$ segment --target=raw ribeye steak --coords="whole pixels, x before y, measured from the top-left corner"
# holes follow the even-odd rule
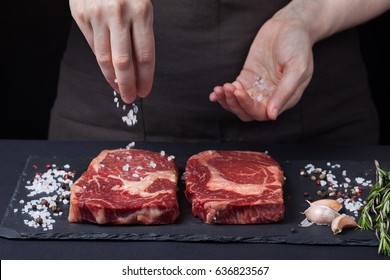
[[[164,224],[173,223],[179,215],[179,209],[177,199],[177,184],[178,170],[173,156],[167,157],[164,152],[158,153],[149,151],[133,149],[118,149],[116,150],[105,150],[92,160],[87,170],[71,187],[70,211],[67,219],[71,222],[88,222],[102,224]]]
[[[185,195],[192,205],[192,213],[208,223],[237,224],[269,223],[281,220],[284,216],[284,206],[282,186],[284,182],[283,172],[279,164],[267,154],[253,151],[222,151],[208,150],[192,156],[187,162],[185,179],[186,185]]]

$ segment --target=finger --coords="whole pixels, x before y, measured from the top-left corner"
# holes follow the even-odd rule
[[[155,45],[153,29],[153,13],[146,11],[146,15],[136,20],[133,25],[132,30],[132,39],[134,56],[135,62],[136,81],[137,93],[140,97],[144,97],[148,95],[152,87],[155,65]]]
[[[266,108],[263,102],[260,102],[252,98],[248,93],[248,92],[242,89],[237,89],[234,93],[235,96],[242,109],[250,116],[251,120],[264,121],[269,119],[266,112]]]
[[[226,99],[226,102],[232,112],[238,116],[242,121],[252,121],[253,119],[241,106],[238,101],[234,93],[236,89],[232,84],[226,84],[222,87],[224,87]]]
[[[94,39],[93,32],[91,24],[87,23],[89,24],[79,24],[79,27],[82,33],[86,39],[90,47],[95,54],[94,41]]]
[[[109,30],[107,26],[95,26],[93,29],[93,35],[95,56],[103,74],[110,85],[117,91],[119,91],[118,85],[114,82],[115,80],[115,74],[114,69],[112,63],[111,49],[110,42],[110,34]]]
[[[122,26],[117,24],[113,24],[111,30],[111,38],[112,58],[115,74],[119,88],[119,92],[123,101],[126,103],[131,103],[135,100],[137,95],[136,88],[136,79],[133,60],[132,51],[131,35],[130,30],[128,26]]]
[[[224,94],[224,90],[222,86],[217,86],[215,87],[214,87],[213,91],[209,96],[209,100],[212,102],[218,102],[218,99]]]
[[[283,107],[284,109],[288,103],[294,103],[294,106],[298,100],[296,100],[292,97],[297,90],[301,83],[300,76],[293,71],[287,71],[284,75],[278,84],[273,95],[269,99],[267,105],[267,112],[268,116],[271,120],[275,120],[282,111]]]
[[[69,3],[70,8],[72,17],[73,17],[80,29],[87,41],[94,53],[94,43],[92,26],[85,12],[85,6],[84,8],[85,3],[81,3],[80,1],[74,1],[70,0]]]
[[[226,98],[225,91],[222,86],[221,89],[223,90],[218,90],[215,92],[217,99],[218,103],[226,110],[232,112],[229,107],[226,101]]]

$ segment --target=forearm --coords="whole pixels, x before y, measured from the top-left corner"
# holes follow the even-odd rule
[[[293,0],[292,2],[275,14],[274,19],[285,18],[295,19],[301,22],[309,31],[313,44],[318,41],[342,30],[355,26],[371,19],[390,9],[390,0]]]

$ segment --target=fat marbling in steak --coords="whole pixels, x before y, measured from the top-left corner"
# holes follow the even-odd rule
[[[279,164],[267,154],[253,151],[222,151],[208,150],[192,156],[187,162],[185,178],[186,186],[185,195],[192,205],[192,213],[208,223],[237,224],[269,223],[281,220],[284,216],[284,206],[282,186],[284,182],[283,172]]]
[[[179,214],[179,209],[177,201],[177,183],[178,171],[175,161],[172,156],[168,157],[163,153],[158,153],[149,151],[133,149],[119,149],[115,150],[105,150],[92,160],[87,170],[71,187],[70,213],[67,219],[71,222],[86,222],[102,224],[166,224],[175,222]]]

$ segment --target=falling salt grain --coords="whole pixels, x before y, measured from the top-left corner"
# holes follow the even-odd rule
[[[186,172],[183,172],[182,177],[181,175],[181,180],[184,181],[185,181],[186,177]]]
[[[126,147],[126,149],[131,149],[135,146],[135,142],[130,142]],[[130,157],[131,159],[131,156]]]
[[[161,156],[165,156],[165,151],[163,150],[161,150],[160,154]]]
[[[132,105],[134,113],[137,114],[138,112],[138,106],[137,105],[133,103]]]

